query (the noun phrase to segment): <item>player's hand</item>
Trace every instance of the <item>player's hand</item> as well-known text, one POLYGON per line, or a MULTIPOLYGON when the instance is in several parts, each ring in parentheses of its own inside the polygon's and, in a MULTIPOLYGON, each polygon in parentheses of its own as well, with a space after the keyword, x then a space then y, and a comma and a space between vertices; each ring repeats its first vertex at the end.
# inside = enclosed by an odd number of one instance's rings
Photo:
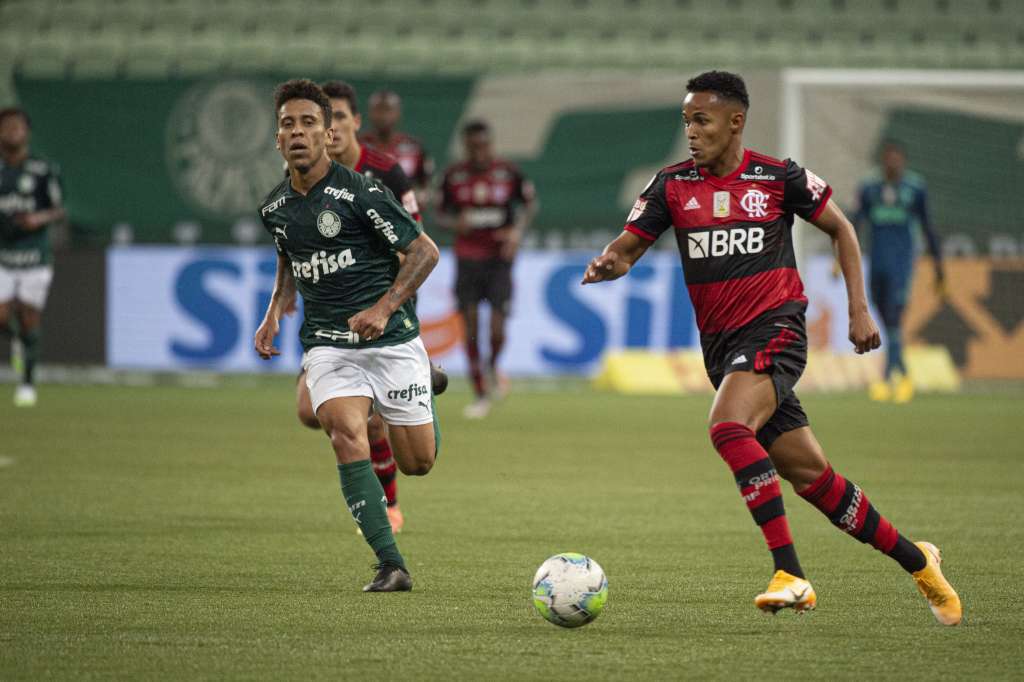
POLYGON ((501 259, 510 262, 514 260, 521 242, 521 232, 512 226, 508 228, 501 228, 495 231, 495 239, 501 243, 500 254, 501 259))
POLYGON ((878 348, 881 344, 880 339, 880 331, 868 311, 864 311, 850 315, 850 326, 849 339, 854 346, 856 353, 862 354, 878 348))
POLYGON ((377 304, 350 317, 347 322, 350 330, 358 335, 362 340, 371 341, 379 339, 382 335, 391 316, 377 304))
POLYGON ((463 236, 469 234, 473 229, 469 219, 468 209, 462 209, 459 213, 454 225, 454 229, 457 235, 463 236))
POLYGON ((622 275, 616 273, 619 265, 619 254, 613 251, 609 251, 596 257, 590 261, 585 271, 581 284, 585 285, 615 279, 622 275))
POLYGON ((268 360, 275 356, 280 355, 280 351, 273 346, 273 341, 279 331, 279 323, 277 319, 268 316, 264 318, 263 322, 257 330, 254 339, 254 346, 256 351, 262 359, 268 360))
POLYGON ((14 216, 14 221, 17 226, 26 231, 34 231, 41 227, 44 223, 41 219, 40 221, 41 214, 37 212, 35 213, 20 213, 14 216))

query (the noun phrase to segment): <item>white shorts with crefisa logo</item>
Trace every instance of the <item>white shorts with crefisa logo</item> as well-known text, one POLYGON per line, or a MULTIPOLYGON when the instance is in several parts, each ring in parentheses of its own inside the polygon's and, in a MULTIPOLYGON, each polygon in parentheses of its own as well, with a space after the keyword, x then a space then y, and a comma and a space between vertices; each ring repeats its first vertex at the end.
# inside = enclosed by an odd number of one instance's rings
POLYGON ((343 397, 367 397, 374 401, 376 410, 386 423, 403 426, 421 425, 433 422, 429 358, 421 339, 417 338, 398 345, 365 348, 314 347, 304 354, 302 363, 314 413, 329 399, 343 397))
POLYGON ((0 303, 6 303, 15 300, 39 310, 44 309, 53 275, 53 267, 49 265, 21 268, 11 268, 0 265, 0 303))

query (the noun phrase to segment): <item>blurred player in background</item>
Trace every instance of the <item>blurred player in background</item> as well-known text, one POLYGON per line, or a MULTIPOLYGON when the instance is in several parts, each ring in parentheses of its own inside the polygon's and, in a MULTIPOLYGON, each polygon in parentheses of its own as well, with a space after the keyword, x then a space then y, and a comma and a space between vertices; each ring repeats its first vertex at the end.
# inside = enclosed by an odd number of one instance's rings
POLYGON ((424 206, 429 200, 428 194, 434 169, 434 164, 419 139, 403 132, 398 129, 401 119, 401 100, 397 92, 385 89, 372 93, 369 99, 369 116, 372 130, 365 133, 360 138, 362 142, 397 159, 407 177, 411 179, 419 200, 424 206))
POLYGON ((913 384, 904 364, 901 322, 913 274, 915 251, 915 231, 918 225, 923 232, 936 270, 936 285, 941 296, 944 292, 944 274, 940 244, 929 218, 927 190, 923 177, 906 168, 905 150, 899 142, 890 139, 883 144, 880 155, 880 169, 862 183, 858 192, 858 206, 854 224, 870 229, 870 269, 869 286, 871 297, 886 329, 886 358, 884 380, 874 383, 869 390, 870 398, 879 401, 893 400, 900 403, 909 401, 913 395, 913 384))
POLYGON ((505 390, 505 380, 498 372, 498 360, 505 341, 505 327, 512 296, 512 266, 524 233, 537 210, 533 185, 512 163, 494 157, 491 128, 484 121, 472 121, 465 125, 462 132, 466 159, 447 168, 442 182, 437 222, 456 233, 455 252, 457 258, 456 299, 465 327, 467 353, 476 400, 465 409, 467 418, 483 418, 489 413, 492 397, 500 397, 505 390), (479 303, 485 300, 490 304, 490 354, 485 364, 481 359, 478 341, 479 303))
MULTIPOLYGON (((331 102, 333 141, 327 145, 328 156, 334 161, 352 169, 370 179, 377 179, 389 189, 413 218, 420 222, 417 200, 410 181, 394 158, 359 144, 356 135, 361 124, 356 93, 352 85, 339 81, 330 81, 320 85, 331 102)), ((370 416, 367 426, 372 465, 387 497, 387 512, 393 533, 401 532, 404 526, 404 516, 398 504, 397 489, 397 467, 387 435, 387 427, 380 415, 375 412, 370 416)), ((312 429, 321 429, 320 424, 313 410, 303 369, 297 383, 297 412, 300 422, 312 429)), ((447 386, 447 376, 438 368, 431 365, 433 395, 441 394, 447 386)))
POLYGON ((0 109, 0 332, 13 333, 12 345, 20 351, 21 381, 15 392, 14 401, 17 406, 28 407, 36 405, 35 374, 40 352, 40 334, 41 318, 53 274, 52 257, 48 232, 49 226, 65 217, 59 173, 56 165, 30 155, 30 123, 26 112, 16 108, 0 109))
POLYGON ((276 243, 278 255, 275 286, 265 318, 254 336, 254 348, 265 360, 280 353, 273 345, 281 315, 295 304, 296 288, 304 300, 304 321, 299 335, 304 349, 303 368, 314 412, 334 450, 346 505, 378 558, 377 574, 363 591, 408 591, 413 585, 392 533, 383 489, 371 465, 366 423, 371 406, 387 421, 396 461, 403 474, 424 475, 433 467, 439 444, 431 391, 430 367, 411 298, 438 262, 438 248, 384 186, 329 159, 326 148, 333 140, 331 102, 321 88, 309 80, 294 80, 281 84, 274 93, 278 120, 277 145, 288 164, 289 177, 269 193, 260 211, 262 222, 276 243), (394 254, 405 254, 400 266, 394 254))
POLYGON ((850 339, 859 354, 880 346, 879 332, 869 313, 861 273, 861 257, 854 229, 830 197, 832 190, 823 180, 790 160, 783 161, 743 148, 742 137, 749 100, 744 80, 732 73, 712 71, 689 80, 683 106, 683 120, 692 159, 659 171, 636 202, 622 234, 588 265, 583 284, 622 278, 662 233, 673 227, 700 333, 706 368, 716 392, 709 419, 711 442, 732 471, 741 494, 771 551, 775 572, 766 591, 755 598, 755 606, 773 613, 784 607, 802 611, 814 608, 817 598, 798 561, 783 504, 779 476, 789 481, 799 495, 820 510, 839 528, 896 560, 914 579, 939 622, 952 626, 961 620, 960 599, 940 571, 938 548, 926 542, 910 543, 875 509, 860 487, 833 471, 793 390, 807 362, 805 312, 807 301, 796 266, 791 231, 795 214, 806 219, 831 237, 846 283, 850 312, 850 339))

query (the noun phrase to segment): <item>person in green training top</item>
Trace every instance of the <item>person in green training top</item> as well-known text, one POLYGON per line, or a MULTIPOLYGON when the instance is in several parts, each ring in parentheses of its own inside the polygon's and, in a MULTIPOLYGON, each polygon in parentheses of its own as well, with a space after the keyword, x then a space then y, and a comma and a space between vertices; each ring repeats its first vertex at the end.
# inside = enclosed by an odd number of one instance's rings
POLYGON ((11 333, 13 342, 20 343, 22 379, 14 395, 15 406, 30 407, 36 405, 35 370, 39 355, 41 317, 53 275, 52 258, 47 227, 65 217, 58 169, 55 165, 29 154, 30 124, 27 114, 19 108, 0 108, 0 333, 11 333), (12 322, 17 326, 16 335, 11 328, 12 322))
POLYGON ((394 455, 400 470, 407 475, 426 475, 434 465, 439 437, 433 405, 429 359, 419 335, 419 324, 411 298, 437 264, 440 254, 435 244, 385 186, 329 159, 326 150, 333 138, 330 100, 319 86, 306 79, 283 82, 274 93, 278 124, 277 145, 287 164, 289 177, 268 194, 260 211, 261 221, 274 240, 278 252, 275 286, 268 309, 253 341, 258 354, 266 360, 280 353, 273 345, 282 313, 291 308, 297 289, 305 301, 300 337, 304 350, 303 367, 315 414, 333 446, 346 505, 378 559, 377 573, 363 591, 409 591, 413 584, 390 528, 383 489, 371 466, 366 419, 372 405, 388 424, 394 455))

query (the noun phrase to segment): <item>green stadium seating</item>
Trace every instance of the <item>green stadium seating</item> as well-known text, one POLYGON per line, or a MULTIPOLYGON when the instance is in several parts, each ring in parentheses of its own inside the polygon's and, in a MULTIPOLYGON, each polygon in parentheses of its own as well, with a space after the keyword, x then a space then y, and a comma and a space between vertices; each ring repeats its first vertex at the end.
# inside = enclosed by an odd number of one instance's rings
POLYGON ((348 71, 416 73, 608 68, 669 68, 719 64, 740 67, 828 66, 843 67, 1024 68, 1024 11, 1019 0, 723 0, 712 3, 696 0, 379 0, 371 5, 353 0, 5 0, 0 3, 0 82, 16 70, 39 74, 108 75, 206 74, 223 69, 248 72, 279 71, 284 64, 343 66, 348 71))

